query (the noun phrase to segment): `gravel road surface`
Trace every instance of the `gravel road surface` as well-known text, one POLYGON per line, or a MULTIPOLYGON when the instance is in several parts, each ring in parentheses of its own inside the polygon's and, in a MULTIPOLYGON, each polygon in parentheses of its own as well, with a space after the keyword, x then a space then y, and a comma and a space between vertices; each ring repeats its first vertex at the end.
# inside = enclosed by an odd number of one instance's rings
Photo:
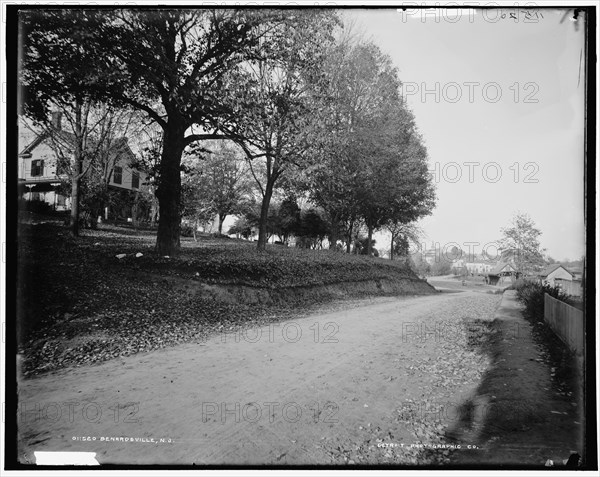
MULTIPOLYGON (((457 421, 459 406, 473 394, 490 362, 477 341, 485 340, 486 329, 502 296, 470 292, 444 293, 428 296, 389 298, 363 302, 359 307, 322 313, 296 320, 235 333, 216 335, 203 343, 191 344, 120 358, 99 365, 70 368, 35 378, 19 380, 19 454, 21 463, 35 463, 34 451, 94 452, 100 464, 248 465, 445 464, 457 449, 447 448, 442 432, 457 421)), ((466 450, 466 444, 460 452, 485 452, 477 448, 466 450)))

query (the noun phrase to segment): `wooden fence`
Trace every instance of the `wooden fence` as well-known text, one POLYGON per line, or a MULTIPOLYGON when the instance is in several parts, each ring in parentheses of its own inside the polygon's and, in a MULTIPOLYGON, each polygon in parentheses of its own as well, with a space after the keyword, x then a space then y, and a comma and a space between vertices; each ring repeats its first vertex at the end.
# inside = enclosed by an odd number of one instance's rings
POLYGON ((574 351, 578 354, 583 354, 584 348, 584 316, 582 311, 556 299, 545 293, 544 310, 544 319, 563 342, 564 342, 574 351))

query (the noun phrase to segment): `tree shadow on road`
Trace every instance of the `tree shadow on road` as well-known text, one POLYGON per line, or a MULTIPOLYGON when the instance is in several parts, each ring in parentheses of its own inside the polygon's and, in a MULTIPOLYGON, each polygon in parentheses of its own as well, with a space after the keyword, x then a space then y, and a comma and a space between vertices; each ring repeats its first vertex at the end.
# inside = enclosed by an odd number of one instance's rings
POLYGON ((461 445, 461 449, 454 452, 450 463, 463 467, 507 467, 522 468, 543 467, 549 459, 560 465, 575 451, 582 455, 583 431, 582 402, 578 382, 577 362, 558 338, 542 324, 533 324, 520 317, 497 316, 495 320, 474 322, 468 331, 468 346, 488 355, 491 363, 474 395, 458 407, 454 423, 446 432, 447 442, 461 445))

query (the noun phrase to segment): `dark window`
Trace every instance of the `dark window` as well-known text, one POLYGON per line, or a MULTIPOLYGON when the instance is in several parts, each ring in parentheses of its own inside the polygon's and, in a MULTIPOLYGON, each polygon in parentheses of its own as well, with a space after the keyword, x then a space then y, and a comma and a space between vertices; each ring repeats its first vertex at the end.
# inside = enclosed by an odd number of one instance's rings
POLYGON ((32 161, 31 170, 31 176, 34 177, 38 176, 42 176, 43 174, 44 161, 42 160, 34 160, 32 161))
POLYGON ((132 171, 132 188, 140 189, 139 188, 140 177, 139 173, 134 171, 133 173, 132 171))
POLYGON ((113 182, 116 184, 122 184, 122 167, 118 166, 116 166, 115 168, 114 166, 113 177, 113 182))
POLYGON ((65 206, 66 204, 66 200, 65 196, 61 195, 62 194, 57 194, 57 205, 60 206, 65 206))

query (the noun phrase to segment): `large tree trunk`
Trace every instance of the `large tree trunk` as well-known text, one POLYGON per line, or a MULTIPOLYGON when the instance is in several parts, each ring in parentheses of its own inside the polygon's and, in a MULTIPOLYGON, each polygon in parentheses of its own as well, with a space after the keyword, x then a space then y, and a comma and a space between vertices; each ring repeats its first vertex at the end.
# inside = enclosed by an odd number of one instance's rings
POLYGON ((184 131, 174 127, 164 131, 163 148, 161 158, 159 184, 156 194, 159 202, 159 223, 157 235, 156 250, 160 255, 176 255, 180 248, 180 210, 181 188, 180 165, 182 153, 184 148, 184 131))
POLYGON ((226 217, 226 214, 223 214, 219 213, 218 216, 218 231, 219 235, 223 235, 222 234, 223 223, 226 217))
POLYGON ((71 206, 70 229, 71 235, 75 237, 79 236, 79 220, 80 214, 79 207, 80 185, 81 180, 79 176, 82 170, 81 161, 76 160, 75 176, 72 181, 71 194, 71 206))
POLYGON ((394 244, 395 238, 393 232, 391 235, 391 241, 390 256, 390 260, 393 260, 394 258, 394 244))
POLYGON ((372 241, 373 227, 369 225, 367 226, 368 230, 367 250, 367 256, 371 256, 372 254, 372 241))
POLYGON ((139 191, 136 191, 134 195, 134 199, 131 212, 132 218, 132 223, 135 231, 138 232, 139 220, 138 222, 139 208, 139 191))
POLYGON ((265 250, 268 237, 267 232, 267 225, 270 202, 272 195, 275 181, 271 177, 267 182, 261 206, 261 213, 259 225, 258 250, 265 250))
POLYGON ((79 223, 80 211, 79 207, 80 199, 80 183, 82 178, 83 166, 83 161, 82 112, 82 105, 78 102, 76 102, 75 109, 75 123, 74 127, 75 139, 76 141, 74 155, 75 167, 72 176, 71 199, 71 211, 70 228, 71 234, 75 237, 79 236, 79 223))
POLYGON ((152 186, 151 191, 151 197, 150 220, 150 227, 153 228, 155 227, 158 216, 158 202, 155 189, 152 186))
POLYGON ((336 248, 338 237, 338 227, 337 218, 333 215, 331 215, 331 227, 328 239, 329 241, 329 249, 332 250, 336 250, 337 252, 337 246, 336 248))
POLYGON ((351 250, 352 242, 353 224, 352 220, 349 225, 347 239, 346 247, 346 251, 349 255, 351 253, 352 249, 351 250))

